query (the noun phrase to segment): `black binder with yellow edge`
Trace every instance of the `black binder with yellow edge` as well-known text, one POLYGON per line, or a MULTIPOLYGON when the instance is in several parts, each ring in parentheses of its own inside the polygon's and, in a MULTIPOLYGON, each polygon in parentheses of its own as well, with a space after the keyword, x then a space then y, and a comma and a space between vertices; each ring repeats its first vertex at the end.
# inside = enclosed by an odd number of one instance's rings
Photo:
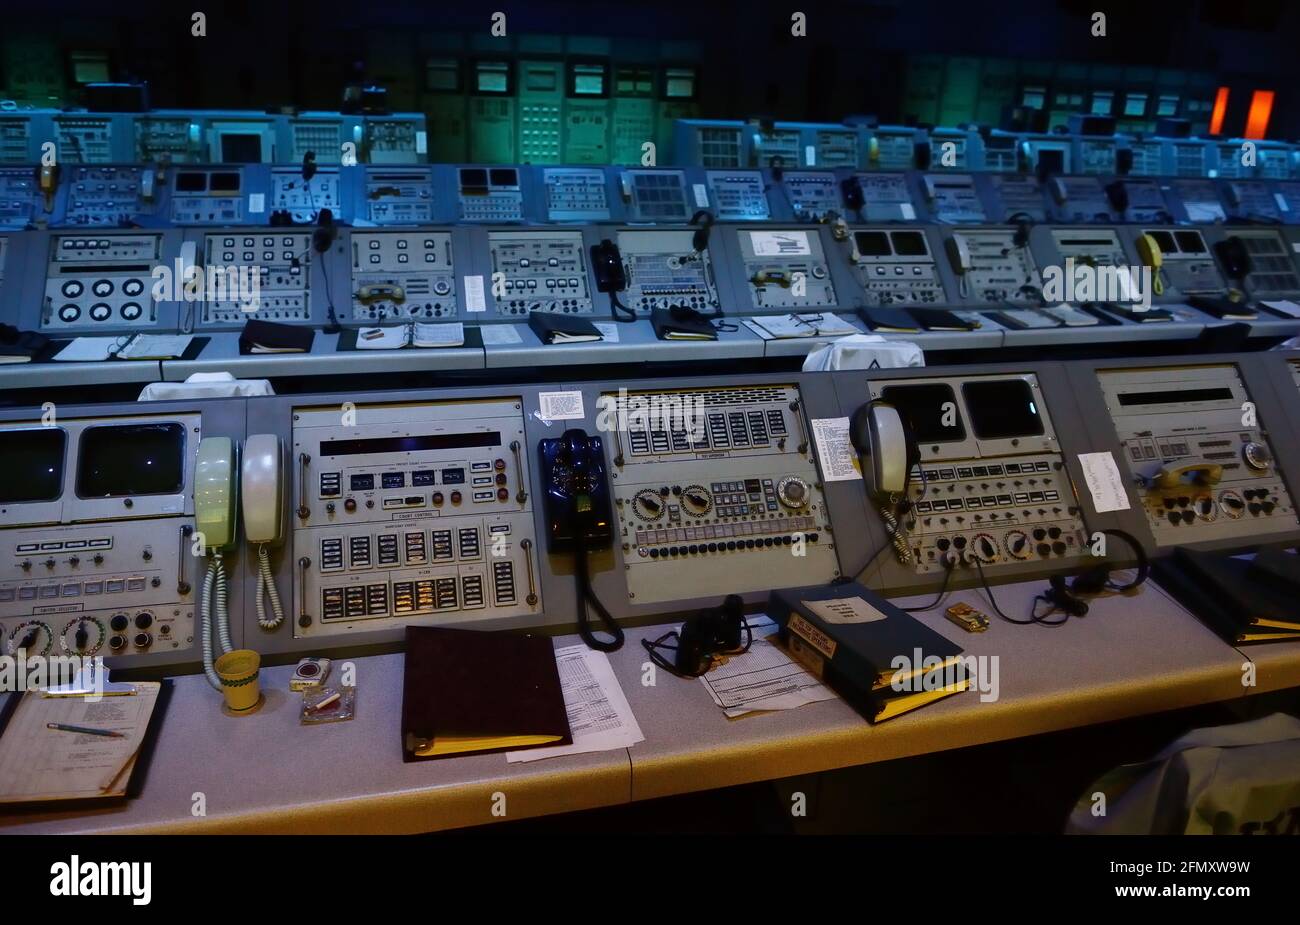
POLYGON ((780 634, 791 655, 873 723, 881 722, 968 689, 972 680, 965 671, 962 648, 865 587, 855 582, 777 590, 770 593, 767 613, 780 628, 780 634))
POLYGON ((1179 547, 1173 555, 1155 562, 1152 573, 1160 585, 1229 644, 1247 644, 1283 640, 1300 640, 1300 595, 1269 583, 1251 561, 1220 552, 1205 552, 1179 547))
POLYGON ((538 636, 429 627, 407 627, 401 724, 403 759, 408 761, 573 744, 551 638, 538 636))

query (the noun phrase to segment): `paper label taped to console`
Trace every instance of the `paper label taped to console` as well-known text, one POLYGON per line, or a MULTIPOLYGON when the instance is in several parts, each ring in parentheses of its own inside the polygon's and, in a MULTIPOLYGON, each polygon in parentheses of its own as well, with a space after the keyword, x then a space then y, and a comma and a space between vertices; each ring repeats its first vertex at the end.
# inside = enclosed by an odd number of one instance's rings
POLYGON ((860 480, 862 476, 859 459, 850 442, 848 417, 812 419, 812 426, 817 455, 821 465, 823 482, 852 480, 860 480))
POLYGON ((1095 510, 1099 513, 1129 509, 1130 505, 1124 482, 1112 453, 1108 452, 1078 454, 1078 457, 1085 480, 1091 493, 1095 510))
POLYGON ((833 658, 837 647, 837 643, 798 614, 792 614, 789 619, 788 626, 790 632, 801 638, 820 652, 827 658, 833 658))
POLYGON ((585 412, 582 393, 578 391, 565 391, 561 392, 545 392, 539 393, 539 415, 544 421, 578 420, 585 418, 585 412))
POLYGON ((781 231, 777 232, 750 232, 751 246, 756 257, 810 256, 812 252, 807 232, 799 231, 781 231))

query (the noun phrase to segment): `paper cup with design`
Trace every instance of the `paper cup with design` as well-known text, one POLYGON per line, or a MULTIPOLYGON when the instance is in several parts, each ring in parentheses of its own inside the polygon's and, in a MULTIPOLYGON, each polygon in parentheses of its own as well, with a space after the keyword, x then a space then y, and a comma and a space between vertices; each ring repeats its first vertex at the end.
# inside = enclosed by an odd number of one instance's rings
POLYGON ((258 705, 260 700, 259 672, 260 668, 260 655, 253 650, 239 649, 223 654, 215 660, 214 667, 222 686, 222 691, 227 709, 236 714, 252 712, 258 705))

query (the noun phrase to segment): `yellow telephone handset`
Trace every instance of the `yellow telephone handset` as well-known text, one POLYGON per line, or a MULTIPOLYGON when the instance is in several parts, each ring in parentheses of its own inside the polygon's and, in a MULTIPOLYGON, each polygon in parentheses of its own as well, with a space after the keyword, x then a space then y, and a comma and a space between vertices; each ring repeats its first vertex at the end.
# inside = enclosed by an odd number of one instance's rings
POLYGON ((1153 290, 1155 295, 1162 295, 1164 291, 1164 283, 1162 275, 1163 254, 1159 245, 1153 235, 1145 233, 1137 237, 1136 246, 1140 262, 1151 269, 1153 290))

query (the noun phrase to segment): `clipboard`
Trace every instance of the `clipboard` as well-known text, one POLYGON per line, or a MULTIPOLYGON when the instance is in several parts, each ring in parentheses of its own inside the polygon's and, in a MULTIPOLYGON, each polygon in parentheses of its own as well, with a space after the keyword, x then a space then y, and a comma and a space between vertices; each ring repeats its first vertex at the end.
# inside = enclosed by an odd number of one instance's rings
MULTIPOLYGON (((0 803, 0 814, 30 813, 50 810, 89 809, 120 805, 139 796, 146 782, 162 723, 173 692, 173 683, 169 678, 158 682, 158 691, 139 746, 131 760, 129 775, 120 790, 105 794, 56 798, 37 797, 24 800, 7 800, 0 803)), ((44 698, 40 690, 10 694, 0 712, 0 752, 4 747, 4 737, 21 703, 28 698, 36 698, 48 702, 72 698, 44 698)))

